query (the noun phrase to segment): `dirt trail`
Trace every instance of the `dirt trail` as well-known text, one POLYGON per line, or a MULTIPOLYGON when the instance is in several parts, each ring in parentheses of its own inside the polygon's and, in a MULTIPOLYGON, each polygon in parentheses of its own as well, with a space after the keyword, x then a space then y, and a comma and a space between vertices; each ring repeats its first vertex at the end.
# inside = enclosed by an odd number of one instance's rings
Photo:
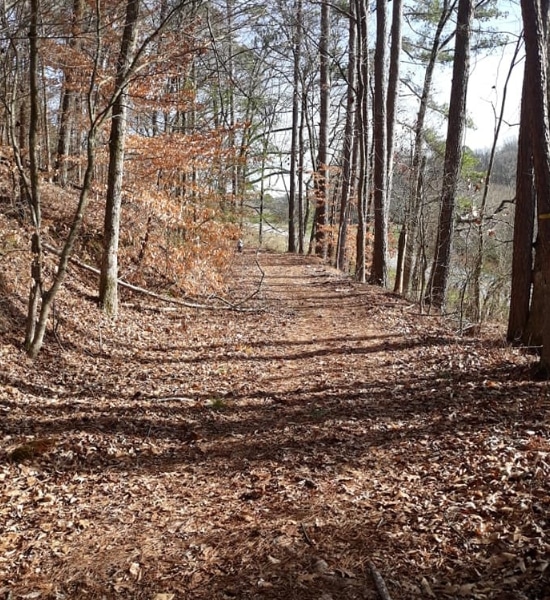
MULTIPOLYGON (((384 353, 388 343, 403 343, 412 330, 407 324, 407 310, 411 307, 406 302, 368 286, 362 286, 316 259, 289 255, 262 254, 257 258, 265 274, 263 296, 269 307, 277 316, 273 329, 265 331, 265 351, 278 349, 276 369, 281 385, 286 385, 287 391, 320 382, 329 383, 337 389, 339 382, 351 383, 349 371, 351 367, 366 371, 370 365, 380 361, 379 351, 384 353)), ((357 372, 353 378, 364 376, 357 372)))
POLYGON ((123 292, 125 301, 117 322, 108 321, 88 298, 95 282, 78 281, 58 301, 59 328, 36 363, 29 362, 14 344, 15 334, 1 340, 0 419, 0 598, 149 599, 375 600, 378 596, 367 563, 372 560, 385 579, 393 600, 477 598, 491 600, 549 600, 548 533, 550 459, 548 386, 527 379, 529 359, 494 340, 461 339, 435 318, 420 317, 414 306, 379 289, 356 284, 315 259, 247 252, 234 258, 234 298, 249 296, 265 274, 259 294, 248 305, 261 309, 255 312, 189 311, 123 292))

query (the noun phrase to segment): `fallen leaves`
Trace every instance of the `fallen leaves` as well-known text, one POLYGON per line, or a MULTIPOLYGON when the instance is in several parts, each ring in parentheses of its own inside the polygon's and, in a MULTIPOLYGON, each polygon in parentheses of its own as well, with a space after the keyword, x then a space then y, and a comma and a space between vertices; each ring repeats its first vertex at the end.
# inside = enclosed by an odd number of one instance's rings
MULTIPOLYGON (((439 319, 425 320, 397 298, 388 303, 382 291, 353 284, 317 262, 309 270, 301 257, 261 255, 265 276, 263 313, 228 315, 122 309, 116 328, 84 301, 61 295, 59 310, 64 315, 63 348, 51 348, 33 364, 3 341, 0 398, 2 444, 0 460, 0 590, 15 597, 125 597, 167 600, 178 598, 376 598, 367 565, 372 560, 393 598, 543 599, 549 580, 550 451, 548 386, 523 377, 529 359, 515 351, 476 338, 457 339, 439 319)), ((246 267, 246 253, 239 258, 239 281, 254 288, 254 269, 246 267)))

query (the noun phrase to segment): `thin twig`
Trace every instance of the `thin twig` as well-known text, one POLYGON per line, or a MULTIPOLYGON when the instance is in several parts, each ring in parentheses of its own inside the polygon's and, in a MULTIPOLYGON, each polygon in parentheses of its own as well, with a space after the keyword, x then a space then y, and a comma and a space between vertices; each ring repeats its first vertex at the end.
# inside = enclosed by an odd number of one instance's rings
POLYGON ((311 539, 303 523, 301 523, 301 529, 305 540, 308 545, 314 547, 315 545, 313 541, 311 539))

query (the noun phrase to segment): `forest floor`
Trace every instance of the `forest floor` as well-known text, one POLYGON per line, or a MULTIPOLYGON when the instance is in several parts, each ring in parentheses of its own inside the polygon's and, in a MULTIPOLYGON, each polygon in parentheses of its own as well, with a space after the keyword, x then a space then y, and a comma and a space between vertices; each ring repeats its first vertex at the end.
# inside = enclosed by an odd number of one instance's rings
POLYGON ((531 377, 534 357, 507 347, 496 331, 481 337, 458 337, 450 321, 420 314, 417 306, 380 289, 355 283, 315 259, 250 251, 234 255, 234 302, 259 292, 242 305, 243 311, 191 309, 162 302, 125 290, 118 320, 106 319, 93 299, 95 281, 72 266, 69 285, 56 303, 55 324, 38 359, 30 361, 21 350, 23 298, 17 306, 2 297, 0 322, 0 599, 191 599, 342 600, 383 598, 374 581, 372 567, 383 579, 392 600, 432 599, 550 600, 550 389, 531 377))

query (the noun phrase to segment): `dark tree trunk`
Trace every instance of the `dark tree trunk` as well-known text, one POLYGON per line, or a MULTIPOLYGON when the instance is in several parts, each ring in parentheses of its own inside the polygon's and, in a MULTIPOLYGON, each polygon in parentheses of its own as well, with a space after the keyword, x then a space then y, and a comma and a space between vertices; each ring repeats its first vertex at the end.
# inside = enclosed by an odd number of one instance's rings
POLYGON ((357 199, 358 221, 356 241, 356 269, 355 276, 358 281, 365 282, 366 278, 366 234, 368 195, 369 165, 368 149, 369 143, 369 79, 370 75, 369 68, 368 37, 368 11, 367 0, 356 0, 359 39, 357 57, 357 74, 358 78, 357 87, 357 144, 358 148, 357 155, 358 159, 357 174, 357 199))
POLYGON ((465 125, 466 109, 466 99, 469 71, 471 24, 473 13, 473 0, 459 0, 457 22, 456 40, 448 123, 448 127, 441 198, 441 207, 435 252, 426 301, 439 308, 444 306, 446 298, 446 292, 450 263, 453 229, 453 224, 457 185, 461 167, 463 134, 465 125))
POLYGON ((38 156, 39 101, 38 80, 38 18, 39 4, 38 0, 32 0, 29 30, 29 81, 30 103, 29 141, 30 181, 29 198, 33 232, 31 246, 32 255, 31 278, 31 287, 29 296, 26 329, 25 344, 27 352, 32 353, 32 348, 36 338, 38 317, 43 296, 43 255, 41 235, 41 197, 38 156))
POLYGON ((391 43, 389 67, 388 89, 387 100, 387 150, 388 192, 387 197, 388 209, 391 202, 391 194, 393 174, 393 163, 394 133, 396 118, 396 110, 399 93, 399 81, 401 57, 402 39, 402 18, 403 0, 393 0, 393 4, 391 34, 391 43))
POLYGON ((531 133, 529 123, 530 101, 527 83, 527 73, 524 71, 524 78, 521 105, 521 114, 518 145, 518 155, 516 175, 516 204, 515 208, 510 309, 508 323, 507 338, 509 342, 516 343, 520 342, 529 343, 526 339, 526 331, 530 308, 531 292, 533 272, 533 245, 535 210, 536 200, 534 189, 534 179, 531 146, 531 133))
POLYGON ((544 10, 538 0, 521 0, 526 54, 526 73, 527 91, 531 109, 529 113, 537 205, 538 231, 535 263, 540 266, 540 270, 535 267, 533 297, 540 294, 543 300, 541 304, 545 309, 541 314, 537 329, 541 333, 542 347, 540 366, 541 372, 550 375, 550 312, 547 308, 550 304, 550 131, 548 113, 547 67, 546 63, 548 14, 546 5, 544 10))
POLYGON ((306 209, 304 206, 305 202, 304 185, 305 138, 304 133, 306 123, 307 111, 307 93, 302 85, 301 97, 300 118, 298 134, 298 160, 297 173, 298 179, 297 184, 299 232, 298 233, 298 252, 303 255, 305 251, 304 245, 305 237, 305 233, 307 228, 309 201, 306 209))
POLYGON ((296 237, 296 220, 297 188, 299 140, 300 108, 300 74, 302 31, 302 0, 296 0, 295 5, 295 15, 293 49, 293 88, 292 121, 289 184, 288 223, 288 252, 296 252, 297 248, 296 237))
POLYGON ((328 156, 329 118, 330 84, 330 57, 328 48, 330 32, 330 9, 328 0, 323 0, 321 6, 320 68, 320 117, 318 151, 316 163, 315 190, 316 207, 314 220, 315 224, 315 237, 314 254, 326 258, 327 252, 328 191, 329 179, 328 156))
POLYGON ((354 0, 350 4, 348 52, 347 92, 346 116, 342 156, 341 195, 340 204, 338 241, 336 267, 343 271, 346 267, 346 253, 350 200, 353 188, 352 173, 352 161, 354 142, 356 107, 356 84, 357 60, 356 56, 357 34, 357 21, 354 0))
POLYGON ((373 259, 370 277, 371 283, 383 286, 387 285, 388 220, 387 201, 387 116, 386 61, 387 23, 386 0, 377 0, 376 19, 377 26, 376 43, 374 62, 374 91, 373 124, 374 161, 373 168, 374 196, 374 228, 373 259))

